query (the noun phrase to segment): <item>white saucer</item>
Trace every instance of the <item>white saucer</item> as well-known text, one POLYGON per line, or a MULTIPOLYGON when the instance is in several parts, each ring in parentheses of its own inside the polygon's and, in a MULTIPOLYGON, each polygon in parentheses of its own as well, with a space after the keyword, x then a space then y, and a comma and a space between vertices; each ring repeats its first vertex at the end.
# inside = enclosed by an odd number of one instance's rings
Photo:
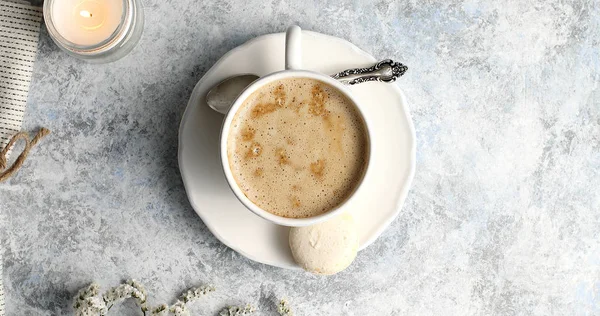
MULTIPOLYGON (((251 260, 283 268, 298 268, 291 255, 288 244, 288 228, 275 225, 255 215, 241 204, 233 194, 227 184, 220 164, 219 151, 219 137, 223 116, 210 109, 205 102, 205 96, 209 89, 222 80, 233 75, 250 73, 262 76, 283 69, 285 33, 277 33, 256 38, 228 52, 212 67, 198 83, 193 91, 182 120, 179 132, 179 165, 187 194, 192 206, 213 234, 223 243, 251 260)), ((364 113, 373 123, 373 140, 378 142, 378 151, 373 153, 371 171, 364 184, 366 190, 361 191, 350 211, 359 226, 360 249, 364 249, 378 237, 398 214, 408 192, 415 168, 415 133, 403 93, 396 84, 375 83, 361 84, 350 88, 357 99, 371 105, 364 113)), ((376 62, 375 58, 345 40, 313 32, 303 31, 302 47, 303 51, 303 65, 305 69, 332 74, 348 68, 371 66, 376 62)))

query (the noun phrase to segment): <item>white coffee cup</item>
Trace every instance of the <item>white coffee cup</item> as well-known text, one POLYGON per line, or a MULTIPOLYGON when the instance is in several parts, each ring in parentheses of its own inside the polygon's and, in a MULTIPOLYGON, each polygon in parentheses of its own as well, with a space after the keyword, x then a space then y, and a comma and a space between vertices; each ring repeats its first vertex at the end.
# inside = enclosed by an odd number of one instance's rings
POLYGON ((279 225, 296 227, 313 225, 333 217, 345 211, 353 203, 353 198, 361 189, 368 174, 371 155, 373 148, 370 125, 363 112, 362 106, 352 95, 345 85, 327 75, 312 71, 302 70, 301 62, 302 58, 301 49, 301 29, 297 26, 292 26, 287 29, 286 35, 285 70, 273 73, 260 78, 248 86, 237 98, 227 112, 221 131, 220 146, 220 153, 223 170, 228 183, 232 191, 244 206, 257 215, 267 220, 279 225), (238 110, 247 98, 262 87, 272 82, 289 78, 305 78, 317 80, 337 89, 355 105, 364 122, 369 146, 364 174, 353 193, 343 203, 323 214, 308 218, 287 218, 273 214, 261 208, 254 203, 244 194, 235 180, 229 165, 228 148, 228 138, 233 118, 238 110))

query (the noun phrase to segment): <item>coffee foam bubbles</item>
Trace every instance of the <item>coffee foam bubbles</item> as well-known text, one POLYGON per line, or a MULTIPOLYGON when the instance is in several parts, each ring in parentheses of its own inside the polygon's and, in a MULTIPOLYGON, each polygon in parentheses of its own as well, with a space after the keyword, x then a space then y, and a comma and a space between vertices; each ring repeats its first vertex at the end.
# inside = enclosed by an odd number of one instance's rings
POLYGON ((290 218, 306 218, 325 213, 343 202, 351 195, 362 178, 368 153, 368 139, 365 127, 353 103, 336 89, 317 80, 302 78, 292 78, 274 82, 262 87, 245 100, 233 119, 227 142, 227 149, 230 167, 236 182, 244 194, 256 205, 273 214, 290 218))

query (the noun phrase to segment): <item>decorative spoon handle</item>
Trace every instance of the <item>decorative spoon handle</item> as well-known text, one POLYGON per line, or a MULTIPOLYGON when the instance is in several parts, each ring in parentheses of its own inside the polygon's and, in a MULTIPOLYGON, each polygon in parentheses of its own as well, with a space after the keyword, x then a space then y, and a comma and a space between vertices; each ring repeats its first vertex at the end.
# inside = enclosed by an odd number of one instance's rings
POLYGON ((365 68, 358 68, 345 70, 331 76, 332 78, 336 79, 342 83, 348 85, 353 85, 370 81, 393 82, 399 77, 403 75, 408 69, 408 67, 399 62, 395 62, 389 59, 387 59, 379 62, 373 66, 365 68))

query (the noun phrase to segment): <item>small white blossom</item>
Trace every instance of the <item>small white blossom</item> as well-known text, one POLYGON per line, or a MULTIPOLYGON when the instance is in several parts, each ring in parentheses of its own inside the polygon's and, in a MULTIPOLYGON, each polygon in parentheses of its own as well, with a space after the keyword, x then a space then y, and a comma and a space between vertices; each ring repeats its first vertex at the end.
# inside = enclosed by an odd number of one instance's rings
POLYGON ((89 297, 83 300, 75 312, 75 316, 102 316, 107 315, 108 309, 102 298, 98 297, 89 297))
POLYGON ((278 311, 281 316, 293 316, 294 314, 290 307, 289 306, 287 300, 283 299, 282 299, 279 304, 278 307, 278 311))
POLYGON ((150 316, 164 316, 168 315, 169 311, 169 307, 165 304, 163 304, 155 308, 150 312, 150 316))
POLYGON ((130 279, 125 282, 134 288, 135 288, 143 294, 144 298, 144 300, 147 296, 147 291, 143 285, 134 279, 130 279))
POLYGON ((75 298, 74 304, 74 308, 77 309, 81 303, 83 301, 89 297, 95 296, 98 294, 99 286, 98 284, 94 283, 92 283, 87 287, 80 290, 75 298))
POLYGON ((99 291, 99 285, 95 283, 91 283, 88 287, 81 290, 79 292, 75 299, 73 307, 74 307, 76 316, 85 316, 89 315, 91 316, 106 315, 108 309, 105 302, 102 298, 98 296, 99 291))
POLYGON ((174 314, 176 316, 189 316, 190 314, 186 307, 185 303, 180 300, 179 300, 170 308, 170 312, 174 314))

